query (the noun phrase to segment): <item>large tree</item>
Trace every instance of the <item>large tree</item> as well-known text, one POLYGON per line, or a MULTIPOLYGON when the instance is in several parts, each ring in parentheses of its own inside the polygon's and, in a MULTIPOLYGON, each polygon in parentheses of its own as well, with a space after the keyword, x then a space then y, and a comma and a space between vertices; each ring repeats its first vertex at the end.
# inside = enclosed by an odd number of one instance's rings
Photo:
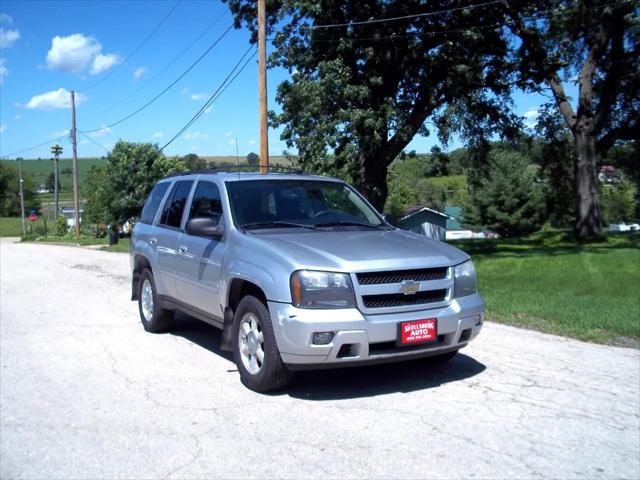
POLYGON ((592 238, 602 235, 601 217, 597 178, 599 160, 618 140, 637 140, 640 136, 640 34, 637 1, 586 0, 509 0, 504 2, 510 31, 518 38, 514 58, 518 65, 517 85, 526 90, 537 92, 549 91, 574 140, 576 165, 575 172, 577 200, 575 231, 579 238, 592 238), (577 82, 578 90, 577 98, 572 99, 567 92, 567 82, 577 82))
MULTIPOLYGON (((382 209, 387 193, 387 168, 417 134, 428 135, 425 120, 430 118, 442 127, 446 107, 473 109, 479 125, 492 128, 510 125, 513 119, 508 113, 510 85, 503 73, 508 70, 508 40, 503 30, 497 27, 504 19, 504 9, 498 2, 478 8, 456 8, 450 12, 453 2, 446 0, 423 2, 416 0, 391 1, 353 0, 267 0, 268 27, 274 48, 269 64, 289 68, 293 77, 278 86, 277 100, 283 111, 270 117, 275 125, 284 125, 282 137, 290 147, 296 147, 303 167, 350 177, 378 209, 382 209), (391 17, 406 17, 390 21, 367 23, 368 19, 382 19, 391 17), (340 25, 328 28, 319 27, 328 24, 340 25)), ((252 0, 228 0, 238 27, 246 23, 255 35, 256 3, 252 0)))

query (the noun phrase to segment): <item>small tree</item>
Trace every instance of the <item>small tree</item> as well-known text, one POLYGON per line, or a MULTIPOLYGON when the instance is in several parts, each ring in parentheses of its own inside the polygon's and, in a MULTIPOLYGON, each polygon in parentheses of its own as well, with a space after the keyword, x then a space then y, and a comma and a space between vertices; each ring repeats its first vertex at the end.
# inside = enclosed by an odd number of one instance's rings
POLYGON ((190 154, 185 155, 182 159, 186 165, 189 170, 201 170, 207 168, 208 164, 206 160, 202 158, 200 158, 197 154, 193 153, 188 153, 190 154))
MULTIPOLYGON (((53 191, 55 188, 55 176, 54 172, 50 172, 45 182, 45 186, 49 191, 53 191)), ((62 189, 61 188, 61 184, 58 178, 58 190, 62 189)))
POLYGON ((504 237, 510 237, 529 234, 538 230, 544 222, 544 197, 541 184, 536 182, 536 176, 530 167, 528 160, 522 153, 495 147, 487 156, 487 168, 483 173, 470 187, 471 203, 464 208, 464 217, 467 223, 475 227, 486 228, 496 232, 504 237))
POLYGON ((257 166, 259 163, 259 157, 256 153, 252 152, 248 154, 246 158, 248 164, 252 166, 257 166))
MULTIPOLYGON (((18 169, 10 161, 0 161, 0 216, 20 216, 19 178, 18 169)), ((40 201, 35 191, 35 186, 30 176, 23 176, 23 189, 25 210, 41 207, 40 201)))
POLYGON ((602 213, 604 224, 628 222, 635 220, 635 204, 634 197, 636 192, 634 186, 630 183, 626 181, 622 181, 615 185, 606 185, 602 187, 601 199, 602 213))
POLYGON ((157 146, 149 143, 138 143, 118 141, 107 157, 104 167, 96 168, 91 172, 87 181, 87 215, 93 221, 99 221, 107 223, 122 221, 138 215, 145 201, 148 194, 157 181, 171 172, 187 170, 184 160, 177 157, 170 158, 164 156, 157 146))

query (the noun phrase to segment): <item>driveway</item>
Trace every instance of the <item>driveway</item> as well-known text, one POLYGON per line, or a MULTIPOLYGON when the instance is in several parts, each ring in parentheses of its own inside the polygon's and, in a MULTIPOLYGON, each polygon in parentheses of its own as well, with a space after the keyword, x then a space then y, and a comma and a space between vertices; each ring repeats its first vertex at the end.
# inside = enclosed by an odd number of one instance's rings
POLYGON ((139 323, 136 303, 130 301, 130 280, 127 255, 70 247, 11 243, 5 239, 0 242, 1 283, 0 362, 0 478, 15 478, 462 478, 640 478, 640 356, 638 350, 601 346, 489 323, 476 341, 446 367, 433 367, 425 361, 362 368, 299 374, 290 389, 273 395, 257 395, 242 386, 229 355, 219 350, 220 332, 192 319, 180 317, 172 334, 146 334, 139 323))

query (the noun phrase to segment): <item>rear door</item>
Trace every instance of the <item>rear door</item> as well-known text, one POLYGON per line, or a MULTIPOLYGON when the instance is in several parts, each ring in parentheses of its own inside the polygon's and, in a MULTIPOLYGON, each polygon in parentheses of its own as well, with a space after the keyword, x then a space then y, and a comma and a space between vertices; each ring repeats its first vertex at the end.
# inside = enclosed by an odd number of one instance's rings
MULTIPOLYGON (((183 232, 178 240, 178 262, 179 266, 176 270, 176 286, 178 297, 181 301, 211 316, 222 318, 221 283, 221 266, 226 243, 225 235, 219 239, 206 238, 193 236, 183 232)), ((199 181, 196 187, 185 224, 189 219, 206 217, 214 219, 218 223, 224 221, 219 187, 215 183, 208 181, 199 181)))
POLYGON ((155 237, 150 239, 150 243, 155 244, 159 272, 155 272, 156 282, 163 284, 164 294, 173 298, 177 297, 175 285, 175 270, 177 266, 177 246, 181 231, 182 216, 193 184, 193 180, 176 181, 165 202, 163 210, 154 233, 155 237))

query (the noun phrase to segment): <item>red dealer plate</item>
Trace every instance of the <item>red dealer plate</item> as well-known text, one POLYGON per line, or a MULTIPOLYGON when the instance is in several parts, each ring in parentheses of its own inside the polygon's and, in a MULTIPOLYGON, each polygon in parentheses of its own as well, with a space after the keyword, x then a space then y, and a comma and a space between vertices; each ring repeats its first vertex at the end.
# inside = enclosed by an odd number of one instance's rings
POLYGON ((409 345, 432 342, 437 340, 437 319, 432 318, 403 322, 399 323, 400 334, 399 337, 401 345, 409 345))

